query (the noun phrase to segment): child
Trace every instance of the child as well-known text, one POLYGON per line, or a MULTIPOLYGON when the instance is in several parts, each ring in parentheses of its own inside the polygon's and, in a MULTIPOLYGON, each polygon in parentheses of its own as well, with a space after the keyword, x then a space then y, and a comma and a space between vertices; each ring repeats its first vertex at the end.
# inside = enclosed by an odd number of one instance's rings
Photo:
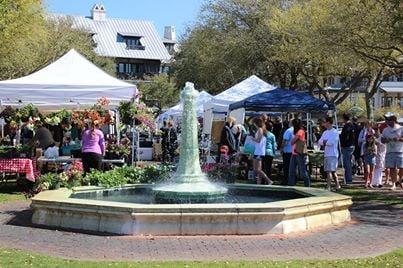
POLYGON ((370 134, 365 137, 365 141, 362 144, 362 156, 364 160, 364 170, 365 188, 372 188, 371 182, 373 177, 374 169, 376 162, 377 146, 376 148, 375 136, 372 134, 370 134))
POLYGON ((372 179, 371 185, 377 187, 381 188, 382 186, 382 175, 385 165, 386 145, 381 142, 381 133, 379 128, 375 128, 375 134, 377 150, 376 157, 376 161, 373 180, 372 179))
POLYGON ((45 158, 55 158, 59 157, 59 147, 57 147, 57 145, 53 143, 53 144, 48 147, 45 151, 44 154, 45 158))

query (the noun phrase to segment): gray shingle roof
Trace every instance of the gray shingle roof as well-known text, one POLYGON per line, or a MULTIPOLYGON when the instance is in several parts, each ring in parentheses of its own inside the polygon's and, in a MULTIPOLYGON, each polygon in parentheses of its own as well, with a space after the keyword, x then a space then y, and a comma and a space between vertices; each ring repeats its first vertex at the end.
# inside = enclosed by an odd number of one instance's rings
POLYGON ((386 92, 393 93, 402 93, 403 91, 403 82, 396 82, 384 81, 379 85, 379 89, 380 88, 386 92))
POLYGON ((68 18, 72 19, 74 27, 83 29, 91 33, 96 33, 93 37, 97 45, 95 52, 101 56, 120 58, 147 59, 152 60, 168 61, 171 58, 160 37, 157 32, 153 23, 149 21, 135 20, 125 19, 107 18, 104 20, 96 21, 89 17, 79 16, 74 16, 59 14, 53 14, 49 17, 56 19, 59 18, 68 18), (146 47, 144 50, 135 50, 127 49, 123 38, 118 33, 134 33, 137 35, 142 36, 140 40, 141 44, 146 47))

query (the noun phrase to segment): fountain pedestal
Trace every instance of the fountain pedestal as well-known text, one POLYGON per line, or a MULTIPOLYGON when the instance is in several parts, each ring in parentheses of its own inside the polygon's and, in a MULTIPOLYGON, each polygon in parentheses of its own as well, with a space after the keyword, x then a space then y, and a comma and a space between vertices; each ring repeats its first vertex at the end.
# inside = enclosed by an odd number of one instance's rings
POLYGON ((223 198, 227 191, 226 188, 210 183, 205 175, 202 171, 200 166, 199 157, 198 134, 196 110, 196 100, 199 93, 194 88, 194 84, 188 82, 181 93, 181 100, 183 104, 182 130, 180 144, 180 154, 178 167, 173 179, 173 184, 159 186, 154 189, 155 198, 158 202, 167 203, 204 203, 223 198))

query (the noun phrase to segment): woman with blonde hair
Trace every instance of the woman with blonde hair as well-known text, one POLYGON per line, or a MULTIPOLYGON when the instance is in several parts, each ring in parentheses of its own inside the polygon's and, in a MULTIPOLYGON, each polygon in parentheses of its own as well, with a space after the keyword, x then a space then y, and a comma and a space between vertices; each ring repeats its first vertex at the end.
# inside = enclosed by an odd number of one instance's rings
POLYGON ((257 176, 257 184, 268 184, 270 185, 274 183, 272 182, 264 172, 262 169, 262 159, 264 158, 266 150, 266 140, 267 132, 263 119, 260 117, 256 117, 253 121, 254 124, 257 128, 257 130, 254 138, 253 136, 252 139, 255 143, 255 147, 253 159, 253 167, 255 172, 257 176))
POLYGON ((95 121, 87 121, 88 128, 83 131, 82 136, 82 156, 83 166, 85 173, 89 173, 91 169, 101 170, 102 166, 102 159, 105 153, 105 141, 103 132, 99 128, 99 123, 96 119, 95 121))

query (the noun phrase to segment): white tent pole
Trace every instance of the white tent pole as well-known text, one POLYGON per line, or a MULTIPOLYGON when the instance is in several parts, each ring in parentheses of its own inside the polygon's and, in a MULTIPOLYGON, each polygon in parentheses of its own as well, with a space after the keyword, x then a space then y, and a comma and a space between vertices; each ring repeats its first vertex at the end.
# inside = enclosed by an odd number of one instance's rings
POLYGON ((120 126, 120 114, 118 109, 116 109, 115 112, 115 126, 116 130, 117 144, 120 145, 121 134, 119 126, 120 126))
MULTIPOLYGON (((1 120, 0 118, 1 122, 1 137, 4 138, 4 122, 5 124, 3 117, 1 120)), ((3 109, 2 101, 0 98, 0 111, 4 110, 3 109)))
POLYGON ((135 165, 135 147, 137 144, 137 142, 135 140, 135 120, 133 120, 132 133, 132 166, 135 165))
MULTIPOLYGON (((339 138, 338 149, 340 153, 341 159, 340 163, 341 161, 341 167, 344 168, 343 161, 343 157, 341 153, 341 145, 340 140, 339 138)), ((334 110, 334 117, 336 128, 337 132, 339 128, 338 126, 337 113, 336 107, 334 110)), ((344 175, 343 178, 344 184, 346 184, 346 179, 344 175)))

